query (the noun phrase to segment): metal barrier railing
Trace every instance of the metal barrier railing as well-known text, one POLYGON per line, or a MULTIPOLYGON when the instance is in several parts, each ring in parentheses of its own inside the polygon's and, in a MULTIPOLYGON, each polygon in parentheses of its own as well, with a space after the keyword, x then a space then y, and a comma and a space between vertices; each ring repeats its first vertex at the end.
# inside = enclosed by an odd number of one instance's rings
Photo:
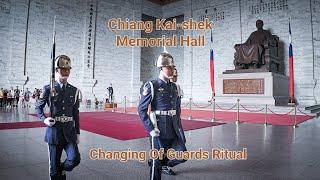
MULTIPOLYGON (((201 105, 194 102, 192 98, 189 98, 189 100, 185 105, 181 105, 181 108, 187 108, 188 110, 188 120, 192 120, 192 109, 194 105, 194 107, 202 109, 211 107, 212 109, 212 118, 211 120, 212 122, 216 120, 216 111, 218 110, 229 111, 236 110, 236 118, 235 122, 236 124, 240 124, 241 123, 240 118, 240 107, 245 111, 253 113, 263 112, 263 110, 265 115, 264 118, 264 125, 268 125, 268 112, 275 115, 279 116, 283 116, 290 115, 293 111, 294 113, 294 118, 293 127, 298 127, 297 124, 297 111, 301 112, 300 113, 309 117, 315 117, 304 112, 299 108, 298 109, 296 105, 287 112, 285 113, 277 113, 273 110, 268 107, 268 105, 259 109, 255 108, 256 109, 250 109, 244 105, 240 104, 240 99, 237 99, 237 102, 230 107, 222 107, 222 105, 217 104, 214 98, 209 101, 208 100, 208 104, 201 105)), ((123 112, 125 113, 129 112, 127 110, 128 106, 127 103, 132 104, 138 104, 140 100, 140 96, 137 100, 131 101, 129 101, 125 95, 123 99, 119 102, 114 101, 121 106, 123 103, 123 112)), ((116 112, 115 103, 113 103, 113 104, 112 108, 112 112, 116 112)))
POLYGON ((258 110, 251 110, 247 108, 241 104, 239 105, 245 110, 249 112, 260 112, 264 110, 266 108, 264 107, 258 110))
POLYGON ((284 114, 282 114, 276 113, 269 108, 268 109, 271 113, 276 115, 279 116, 284 116, 288 115, 293 111, 294 111, 295 108, 293 108, 288 112, 284 114))
POLYGON ((237 99, 237 118, 235 123, 238 124, 240 123, 240 116, 239 118, 240 112, 239 114, 240 108, 240 99, 237 99))
POLYGON ((218 108, 219 109, 226 111, 228 111, 234 109, 237 105, 238 104, 234 104, 231 108, 223 108, 217 104, 216 105, 218 108))
POLYGON ((305 115, 309 117, 315 117, 310 115, 309 115, 301 110, 296 105, 287 112, 282 114, 274 112, 272 109, 268 108, 267 104, 263 107, 259 109, 250 109, 241 104, 240 103, 240 99, 237 99, 237 103, 228 108, 222 107, 216 103, 214 97, 211 101, 210 100, 208 105, 201 106, 193 102, 192 103, 192 98, 189 98, 189 102, 184 106, 182 107, 187 107, 189 104, 189 110, 188 108, 189 113, 188 120, 192 119, 192 105, 193 105, 198 108, 206 108, 212 105, 212 117, 211 121, 214 121, 216 118, 216 110, 218 109, 226 111, 230 111, 236 108, 236 119, 235 124, 240 124, 241 123, 240 118, 240 107, 242 107, 245 111, 253 113, 263 112, 263 110, 265 115, 264 118, 264 125, 268 125, 268 112, 280 116, 284 116, 289 115, 293 112, 294 119, 293 126, 294 128, 297 127, 297 108, 300 113, 305 115))

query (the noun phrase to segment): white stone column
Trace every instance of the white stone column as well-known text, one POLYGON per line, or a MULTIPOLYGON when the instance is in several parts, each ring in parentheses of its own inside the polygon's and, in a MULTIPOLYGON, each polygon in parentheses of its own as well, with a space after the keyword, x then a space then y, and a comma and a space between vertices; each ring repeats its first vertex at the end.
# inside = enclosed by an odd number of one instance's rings
MULTIPOLYGON (((141 66, 140 68, 141 62, 141 47, 132 47, 131 50, 132 50, 131 65, 131 70, 130 89, 130 93, 126 95, 129 96, 128 99, 131 102, 135 101, 139 98, 140 88, 142 84, 140 80, 140 72, 141 66)), ((141 12, 142 1, 140 0, 133 0, 132 19, 136 21, 140 21, 141 20, 142 10, 141 12)), ((132 37, 135 38, 140 38, 141 36, 141 31, 132 31, 132 37)))

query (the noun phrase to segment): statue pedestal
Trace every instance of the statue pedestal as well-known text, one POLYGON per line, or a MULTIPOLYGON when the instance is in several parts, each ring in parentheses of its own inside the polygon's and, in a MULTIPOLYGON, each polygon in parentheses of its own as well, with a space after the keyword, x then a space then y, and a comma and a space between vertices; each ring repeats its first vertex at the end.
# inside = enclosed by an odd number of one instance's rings
POLYGON ((105 109, 110 108, 117 108, 117 103, 105 103, 105 109))
POLYGON ((255 104, 266 105, 264 104, 273 105, 287 105, 289 97, 289 78, 286 76, 281 74, 269 72, 253 72, 249 73, 233 73, 219 74, 216 83, 216 103, 236 103, 239 98, 241 104, 255 104))

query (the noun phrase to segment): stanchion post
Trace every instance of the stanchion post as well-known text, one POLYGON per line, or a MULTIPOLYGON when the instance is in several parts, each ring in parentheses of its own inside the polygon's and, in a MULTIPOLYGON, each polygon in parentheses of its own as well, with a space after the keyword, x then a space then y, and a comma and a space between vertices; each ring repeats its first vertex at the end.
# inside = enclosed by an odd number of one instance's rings
POLYGON ((267 115, 268 109, 268 105, 266 103, 265 108, 265 120, 264 125, 267 126, 268 125, 267 122, 267 115))
POLYGON ((215 98, 212 99, 213 105, 213 115, 212 122, 215 121, 215 98))
POLYGON ((235 122, 237 125, 240 124, 239 116, 239 112, 240 102, 239 104, 240 100, 241 99, 237 99, 237 115, 236 122, 235 122))
POLYGON ((191 112, 192 110, 192 98, 189 98, 189 115, 188 120, 191 120, 192 118, 191 112))
POLYGON ((126 105, 127 99, 126 101, 126 96, 124 96, 124 113, 128 112, 126 110, 126 105))
POLYGON ((293 128, 297 128, 298 126, 296 120, 297 110, 297 106, 295 103, 294 108, 294 123, 293 128))

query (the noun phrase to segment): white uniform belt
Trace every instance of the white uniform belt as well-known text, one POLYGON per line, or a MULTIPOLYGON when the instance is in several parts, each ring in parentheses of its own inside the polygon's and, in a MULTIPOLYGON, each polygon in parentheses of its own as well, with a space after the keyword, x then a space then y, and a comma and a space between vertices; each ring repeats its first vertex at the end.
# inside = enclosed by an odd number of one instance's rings
POLYGON ((53 118, 57 121, 64 123, 66 122, 73 121, 73 117, 61 116, 53 118))
POLYGON ((172 110, 164 111, 157 110, 155 111, 154 111, 156 115, 165 115, 172 116, 176 115, 176 110, 172 110))

